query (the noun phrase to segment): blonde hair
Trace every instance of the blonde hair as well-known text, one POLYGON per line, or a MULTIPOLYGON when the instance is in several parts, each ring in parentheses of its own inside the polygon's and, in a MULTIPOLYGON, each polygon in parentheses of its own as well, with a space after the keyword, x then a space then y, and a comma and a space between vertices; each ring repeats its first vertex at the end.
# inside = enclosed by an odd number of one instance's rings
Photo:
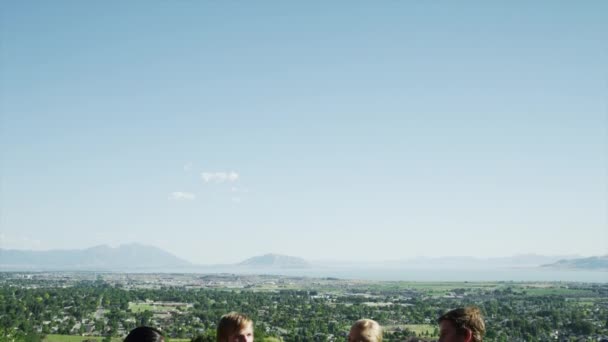
POLYGON ((473 340, 475 342, 482 342, 485 331, 485 325, 483 317, 479 308, 472 306, 455 309, 450 311, 439 317, 438 322, 439 324, 443 321, 450 321, 459 332, 462 333, 467 329, 471 331, 473 340))
POLYGON ((246 328, 249 326, 253 326, 253 322, 250 318, 243 314, 235 312, 230 312, 230 313, 223 315, 220 320, 217 329, 217 342, 227 342, 230 336, 237 333, 241 330, 246 328))
POLYGON ((383 337, 383 333, 382 328, 376 321, 369 319, 361 319, 354 323, 350 330, 348 341, 351 342, 382 342, 383 337))

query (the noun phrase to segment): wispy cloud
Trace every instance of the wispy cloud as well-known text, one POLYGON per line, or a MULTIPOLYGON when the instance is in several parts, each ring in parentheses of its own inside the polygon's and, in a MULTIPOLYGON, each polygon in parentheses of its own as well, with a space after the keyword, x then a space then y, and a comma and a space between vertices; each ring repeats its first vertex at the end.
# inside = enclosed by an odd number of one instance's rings
POLYGON ((196 197, 196 195, 192 193, 186 192, 177 191, 171 193, 168 198, 170 200, 194 200, 196 197))
POLYGON ((233 171, 228 172, 202 172, 201 175, 202 180, 206 183, 215 182, 213 183, 236 182, 239 178, 239 174, 233 171))
POLYGON ((237 204, 241 202, 241 198, 239 197, 232 197, 232 202, 236 204, 237 204))
POLYGON ((192 166, 193 166, 191 162, 186 162, 188 163, 184 164, 183 169, 186 172, 188 172, 192 170, 192 166))

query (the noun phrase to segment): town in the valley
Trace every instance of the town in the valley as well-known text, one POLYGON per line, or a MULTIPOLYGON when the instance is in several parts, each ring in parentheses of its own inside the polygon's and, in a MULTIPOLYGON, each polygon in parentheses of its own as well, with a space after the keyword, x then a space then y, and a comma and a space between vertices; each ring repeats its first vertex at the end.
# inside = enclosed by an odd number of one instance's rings
POLYGON ((130 330, 141 325, 158 327, 170 341, 214 341, 218 318, 230 311, 244 312, 255 321, 255 341, 344 341, 351 323, 361 318, 371 318, 383 325, 385 341, 435 341, 438 337, 437 317, 452 308, 470 305, 478 306, 484 314, 487 331, 484 341, 608 341, 608 283, 546 282, 389 282, 266 275, 206 274, 166 274, 75 272, 0 272, 0 341, 121 341, 130 330))

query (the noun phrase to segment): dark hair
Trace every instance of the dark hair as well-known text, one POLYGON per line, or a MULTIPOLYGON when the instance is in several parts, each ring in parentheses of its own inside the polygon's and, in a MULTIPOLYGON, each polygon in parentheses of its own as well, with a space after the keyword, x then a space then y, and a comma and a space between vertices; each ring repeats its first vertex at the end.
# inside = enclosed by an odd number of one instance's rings
POLYGON ((450 321, 461 335, 467 329, 471 331, 473 340, 475 342, 481 342, 485 333, 485 326, 482 314, 478 307, 470 306, 469 307, 454 309, 442 315, 437 321, 440 323, 443 321, 450 321))
POLYGON ((143 327, 138 327, 130 331, 129 335, 125 338, 124 342, 164 342, 164 338, 159 330, 150 327, 142 326, 143 327))

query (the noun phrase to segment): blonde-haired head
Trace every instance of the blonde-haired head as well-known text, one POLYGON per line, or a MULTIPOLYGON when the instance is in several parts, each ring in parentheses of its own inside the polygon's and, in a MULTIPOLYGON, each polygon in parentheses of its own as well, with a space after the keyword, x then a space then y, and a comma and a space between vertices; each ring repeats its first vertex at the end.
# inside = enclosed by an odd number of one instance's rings
POLYGON ((354 323, 350 330, 348 338, 348 342, 382 342, 382 334, 383 336, 382 328, 376 321, 369 319, 361 319, 354 323))
POLYGON ((230 336, 238 333, 242 330, 250 327, 253 328, 253 322, 250 318, 243 314, 235 312, 231 312, 224 315, 221 318, 217 328, 217 342, 229 342, 230 336))

